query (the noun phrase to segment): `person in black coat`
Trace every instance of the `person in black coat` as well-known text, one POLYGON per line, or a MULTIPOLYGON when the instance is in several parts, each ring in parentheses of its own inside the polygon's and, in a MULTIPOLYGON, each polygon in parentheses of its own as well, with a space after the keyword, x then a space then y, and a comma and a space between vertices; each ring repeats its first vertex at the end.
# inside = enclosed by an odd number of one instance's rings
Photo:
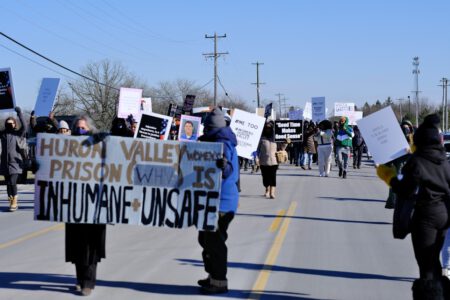
MULTIPOLYGON (((442 269, 440 261, 440 254, 445 238, 449 222, 449 215, 448 210, 450 190, 450 166, 447 160, 441 137, 438 128, 440 120, 438 115, 434 114, 426 117, 415 133, 413 138, 416 149, 404 166, 400 176, 385 180, 391 185, 393 190, 399 197, 416 198, 415 210, 412 220, 411 234, 414 251, 420 274, 420 278, 413 283, 413 299, 447 299, 449 295, 444 298, 443 283, 448 284, 442 276, 442 269)), ((390 167, 395 174, 395 167, 390 167)))
MULTIPOLYGON (((65 232, 65 246, 66 262, 71 262, 75 264, 77 281, 75 289, 85 296, 90 295, 96 284, 96 277, 97 265, 105 256, 106 224, 76 224, 66 223, 65 232)), ((74 127, 72 131, 72 135, 89 135, 93 133, 94 128, 90 119, 86 117, 82 117, 74 121, 74 127)))
POLYGON ((358 127, 354 125, 353 129, 354 135, 352 139, 353 161, 353 166, 354 170, 356 168, 360 169, 362 156, 364 144, 364 140, 358 127))
POLYGON ((18 126, 16 119, 13 117, 8 117, 5 121, 5 129, 0 132, 1 151, 0 174, 4 176, 7 187, 7 191, 9 203, 9 210, 12 212, 18 210, 18 204, 17 181, 19 176, 23 171, 23 158, 19 144, 22 142, 26 142, 25 135, 26 137, 27 127, 21 110, 18 106, 14 108, 18 116, 21 126, 18 126))

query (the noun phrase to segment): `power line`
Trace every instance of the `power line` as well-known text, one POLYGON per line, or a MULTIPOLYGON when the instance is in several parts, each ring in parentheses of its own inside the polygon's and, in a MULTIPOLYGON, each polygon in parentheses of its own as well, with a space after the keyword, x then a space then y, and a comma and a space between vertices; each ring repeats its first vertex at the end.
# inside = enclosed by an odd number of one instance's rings
POLYGON ((218 77, 218 81, 224 92, 227 97, 231 100, 232 100, 225 88, 222 83, 219 76, 218 77))
POLYGON ((0 46, 9 51, 23 58, 36 64, 40 66, 56 73, 60 75, 70 79, 75 80, 74 78, 62 73, 36 61, 30 58, 23 55, 16 51, 11 49, 8 47, 1 44, 0 45, 0 46))
MULTIPOLYGON (((55 65, 65 70, 74 74, 87 80, 111 89, 118 91, 120 91, 120 89, 115 87, 113 87, 86 76, 67 67, 45 56, 30 48, 11 37, 2 32, 0 32, 0 34, 9 40, 27 50, 38 56, 55 65)), ((205 87, 213 81, 213 79, 211 79, 211 80, 201 87, 198 89, 202 89, 205 87)), ((166 99, 171 97, 167 97, 153 96, 153 98, 161 98, 166 99)), ((152 97, 150 96, 142 96, 145 97, 152 97)), ((17 53, 19 55, 23 57, 23 56, 17 53)), ((48 67, 42 66, 46 68, 48 67)), ((60 74, 62 73, 57 72, 60 74)), ((181 95, 176 95, 179 96, 181 95)))

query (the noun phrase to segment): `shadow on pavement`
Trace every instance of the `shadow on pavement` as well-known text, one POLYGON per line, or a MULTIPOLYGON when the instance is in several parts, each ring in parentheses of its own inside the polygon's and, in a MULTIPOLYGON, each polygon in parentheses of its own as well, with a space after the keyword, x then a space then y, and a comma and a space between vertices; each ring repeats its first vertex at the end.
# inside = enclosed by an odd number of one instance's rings
POLYGON ((381 202, 385 203, 387 201, 385 200, 375 199, 357 198, 351 198, 335 197, 331 197, 326 196, 322 197, 317 197, 320 199, 334 200, 341 201, 354 201, 371 202, 381 202))
MULTIPOLYGON (((286 272, 302 274, 306 275, 310 275, 330 277, 335 277, 351 279, 372 279, 379 280, 400 281, 413 282, 416 278, 390 276, 377 274, 363 273, 340 271, 299 268, 280 266, 274 265, 270 266, 261 264, 249 263, 232 262, 228 262, 228 268, 237 268, 260 271, 261 270, 269 270, 277 272, 286 272)), ((185 259, 175 259, 183 264, 195 266, 199 267, 203 267, 203 262, 199 260, 185 259)))
MULTIPOLYGON (((0 272, 0 289, 31 290, 41 290, 58 293, 77 294, 74 289, 75 280, 74 276, 59 274, 18 273, 14 272, 0 272)), ((104 287, 121 288, 156 294, 173 295, 196 295, 201 296, 200 291, 198 286, 182 285, 160 284, 123 281, 113 281, 97 279, 96 284, 97 287, 104 287)), ((319 300, 314 298, 302 297, 306 294, 293 293, 278 291, 255 291, 230 289, 227 294, 213 295, 216 297, 230 297, 235 298, 250 299, 263 297, 265 299, 302 299, 319 300)))
MULTIPOLYGON (((356 223, 363 224, 382 225, 392 225, 392 222, 370 221, 348 220, 337 219, 327 218, 309 217, 301 216, 283 216, 280 218, 287 218, 304 220, 321 221, 337 222, 346 223, 356 223)), ((281 216, 273 215, 253 214, 237 213, 236 216, 254 217, 273 218, 279 217, 281 216)))

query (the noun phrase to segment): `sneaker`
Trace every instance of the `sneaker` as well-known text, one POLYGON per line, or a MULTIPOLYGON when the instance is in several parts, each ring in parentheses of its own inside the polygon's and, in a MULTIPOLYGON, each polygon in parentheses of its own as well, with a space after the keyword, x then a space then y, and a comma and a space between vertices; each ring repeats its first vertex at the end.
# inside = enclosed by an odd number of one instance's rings
POLYGON ((208 295, 212 294, 216 294, 227 293, 228 291, 228 290, 227 286, 225 286, 221 287, 209 284, 206 286, 202 286, 200 289, 202 294, 208 294, 208 295))
POLYGON ((450 269, 448 268, 443 268, 442 271, 442 276, 444 276, 448 278, 450 278, 450 269))
POLYGON ((301 168, 304 170, 306 170, 306 169, 302 164, 301 168))
POLYGON ((346 177, 347 172, 345 171, 343 171, 342 176, 343 179, 347 178, 346 177))
POLYGON ((343 169, 339 168, 339 176, 340 178, 343 174, 343 169))
POLYGON ((92 289, 90 288, 84 288, 81 290, 81 294, 84 296, 88 296, 92 293, 92 289))
POLYGON ((198 282, 197 282, 199 286, 204 287, 209 286, 210 284, 210 279, 208 276, 207 278, 198 280, 198 282))

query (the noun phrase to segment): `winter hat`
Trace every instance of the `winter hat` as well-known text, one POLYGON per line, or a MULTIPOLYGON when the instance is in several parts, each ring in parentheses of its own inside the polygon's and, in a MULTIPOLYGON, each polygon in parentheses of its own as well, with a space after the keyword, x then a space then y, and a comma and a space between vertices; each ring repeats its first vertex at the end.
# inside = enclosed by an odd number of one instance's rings
POLYGON ((422 124, 418 128, 415 133, 413 138, 415 146, 420 147, 441 144, 441 137, 439 131, 440 117, 436 114, 432 114, 427 116, 426 116, 422 124))
POLYGON ((69 130, 69 126, 67 122, 63 120, 62 119, 59 123, 58 129, 65 129, 69 130))
POLYGON ((226 127, 226 122, 224 117, 224 113, 220 109, 216 107, 209 113, 204 122, 204 127, 207 128, 221 128, 226 127))

